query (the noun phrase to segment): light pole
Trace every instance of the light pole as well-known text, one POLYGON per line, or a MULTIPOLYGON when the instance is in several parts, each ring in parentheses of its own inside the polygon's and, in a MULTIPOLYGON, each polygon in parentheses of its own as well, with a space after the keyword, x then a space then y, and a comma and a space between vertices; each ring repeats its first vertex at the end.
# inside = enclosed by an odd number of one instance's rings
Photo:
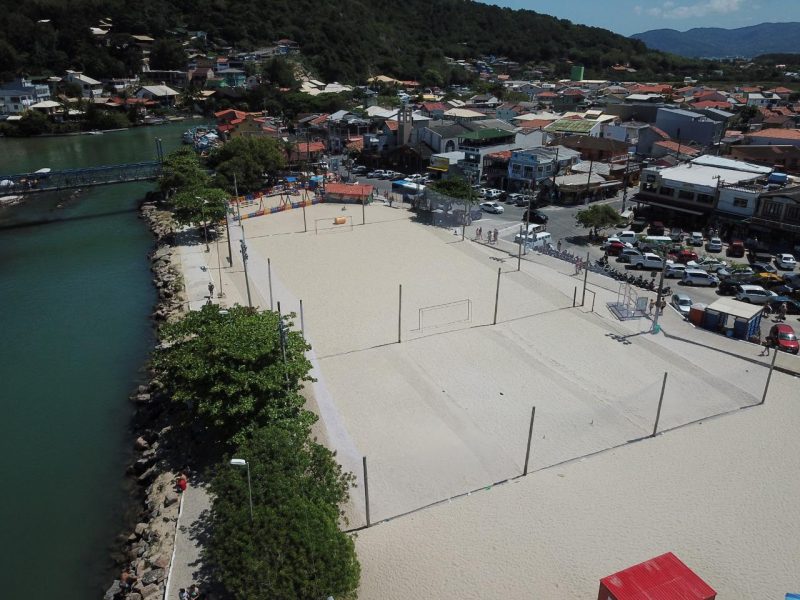
POLYGON ((205 206, 208 201, 198 196, 195 196, 195 200, 196 199, 202 202, 201 209, 201 213, 203 221, 203 225, 204 237, 206 248, 206 252, 210 251, 208 240, 207 231, 207 223, 205 217, 205 206))
POLYGON ((253 511, 252 490, 250 472, 249 463, 247 460, 238 458, 233 458, 229 461, 231 466, 242 467, 242 466, 246 467, 247 472, 247 476, 249 497, 249 503, 251 525, 253 522, 253 511))
MULTIPOLYGON (((667 263, 667 254, 666 250, 663 254, 662 259, 663 263, 658 284, 654 319, 651 331, 654 333, 659 333, 659 328, 658 323, 661 307, 663 289, 663 285, 667 263)), ((658 256, 662 256, 660 252, 658 256)))
POLYGON ((622 209, 622 213, 624 213, 626 209, 626 204, 628 189, 629 177, 628 173, 630 158, 630 152, 628 152, 626 156, 626 160, 625 171, 623 179, 623 192, 622 209))

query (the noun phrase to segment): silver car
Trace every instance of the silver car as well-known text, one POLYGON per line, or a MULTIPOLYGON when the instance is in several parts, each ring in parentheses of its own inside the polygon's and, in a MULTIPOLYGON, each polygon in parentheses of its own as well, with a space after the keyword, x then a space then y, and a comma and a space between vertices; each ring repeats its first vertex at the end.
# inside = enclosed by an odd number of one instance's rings
POLYGON ((692 299, 686 294, 677 293, 672 295, 671 302, 672 306, 683 316, 688 316, 692 303, 692 299))

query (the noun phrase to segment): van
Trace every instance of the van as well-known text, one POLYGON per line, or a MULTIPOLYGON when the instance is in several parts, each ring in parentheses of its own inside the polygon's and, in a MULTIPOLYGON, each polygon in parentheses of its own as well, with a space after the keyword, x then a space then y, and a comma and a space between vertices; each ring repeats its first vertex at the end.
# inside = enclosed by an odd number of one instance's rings
POLYGON ((714 287, 719 284, 719 279, 714 275, 700 269, 685 269, 682 280, 683 284, 688 286, 699 285, 714 287))
POLYGON ((644 239, 639 241, 637 245, 641 248, 647 250, 661 247, 670 245, 673 243, 672 239, 668 236, 661 236, 647 235, 644 239))
POLYGON ((739 291, 736 295, 736 299, 744 302, 758 304, 765 304, 778 295, 773 292, 769 291, 760 286, 743 284, 739 286, 739 291))
POLYGON ((552 245, 552 237, 550 233, 546 232, 538 232, 531 235, 526 242, 526 247, 531 248, 546 248, 552 245))
POLYGON ((616 236, 621 242, 626 243, 634 244, 637 240, 637 236, 636 232, 632 231, 620 231, 616 236))

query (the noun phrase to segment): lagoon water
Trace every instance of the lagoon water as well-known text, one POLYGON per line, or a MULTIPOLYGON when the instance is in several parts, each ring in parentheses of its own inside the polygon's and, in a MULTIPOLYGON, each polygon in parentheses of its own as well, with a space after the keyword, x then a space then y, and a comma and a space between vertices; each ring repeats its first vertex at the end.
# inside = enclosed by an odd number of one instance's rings
MULTIPOLYGON (((138 218, 137 203, 152 185, 136 183, 90 188, 73 197, 70 192, 33 196, 20 205, 0 210, 0 450, 0 596, 7 598, 54 598, 76 600, 101 597, 104 587, 111 583, 108 556, 115 535, 120 529, 132 493, 123 476, 133 440, 129 427, 132 412, 127 397, 140 380, 141 370, 154 339, 149 315, 156 299, 146 256, 154 243, 145 223, 138 218)), ((155 159, 155 138, 162 138, 166 153, 180 144, 180 133, 192 124, 188 122, 98 135, 27 139, 0 139, 0 174, 33 171, 40 168, 71 168, 155 159)))

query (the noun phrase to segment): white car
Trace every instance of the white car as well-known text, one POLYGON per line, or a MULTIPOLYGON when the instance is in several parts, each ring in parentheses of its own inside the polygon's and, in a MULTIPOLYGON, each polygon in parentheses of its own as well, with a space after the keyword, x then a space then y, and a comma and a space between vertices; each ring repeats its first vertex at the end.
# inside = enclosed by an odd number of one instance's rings
POLYGON ((700 269, 713 273, 727 267, 727 263, 713 257, 704 257, 694 261, 690 261, 686 263, 687 268, 700 269))
POLYGON ((715 275, 700 269, 686 269, 683 274, 682 283, 688 286, 698 285, 712 287, 716 287, 719 283, 719 278, 715 275))
POLYGON ((601 246, 601 249, 605 249, 609 248, 611 244, 615 242, 623 244, 625 248, 633 248, 632 244, 628 242, 624 242, 615 236, 611 236, 605 240, 601 246))
POLYGON ((703 242, 704 240, 702 232, 695 231, 691 233, 690 238, 690 242, 692 246, 699 246, 697 247, 703 246, 703 242))
POLYGON ((794 270, 796 265, 796 261, 793 255, 789 254, 780 254, 775 257, 775 262, 778 267, 785 270, 794 270))
POLYGON ((739 286, 740 290, 736 295, 736 299, 747 303, 760 304, 765 304, 778 296, 774 292, 767 290, 761 286, 744 284, 739 286))
POLYGON ((708 252, 715 252, 713 253, 721 252, 723 247, 722 240, 718 237, 712 237, 707 243, 706 248, 708 252))
POLYGON ((682 264, 674 263, 668 263, 665 269, 664 274, 664 278, 682 278, 687 266, 682 264))
POLYGON ((487 189, 484 197, 488 200, 494 200, 499 199, 502 195, 502 191, 498 189, 487 189))
POLYGON ((680 314, 684 316, 688 316, 692 303, 691 299, 688 295, 679 293, 677 294, 673 294, 671 299, 671 303, 680 314))
POLYGON ((483 202, 479 205, 482 210, 489 213, 498 214, 502 214, 504 211, 504 207, 495 201, 486 201, 488 202, 483 202))
POLYGON ((632 268, 641 269, 660 269, 664 268, 664 262, 662 258, 656 254, 650 253, 644 253, 643 255, 635 257, 631 257, 630 262, 632 268))

